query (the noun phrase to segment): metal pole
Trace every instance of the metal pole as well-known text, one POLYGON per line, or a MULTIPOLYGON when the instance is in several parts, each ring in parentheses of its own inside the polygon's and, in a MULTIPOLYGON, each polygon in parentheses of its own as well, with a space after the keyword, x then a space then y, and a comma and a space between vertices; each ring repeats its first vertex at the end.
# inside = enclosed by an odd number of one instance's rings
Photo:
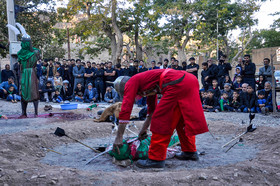
POLYGON ((275 69, 274 71, 273 57, 277 54, 272 54, 270 55, 271 59, 272 75, 272 83, 271 81, 272 85, 272 98, 273 110, 273 114, 276 114, 276 94, 275 87, 276 89, 275 78, 274 73, 275 69))
MULTIPOLYGON (((13 25, 11 26, 15 26, 15 17, 14 4, 14 0, 7 0, 7 16, 8 24, 13 25)), ((11 69, 13 69, 13 65, 15 64, 17 60, 17 56, 15 55, 11 55, 11 53, 12 47, 10 43, 9 48, 10 58, 10 63, 11 69)), ((9 43, 14 42, 12 41, 17 41, 17 38, 14 32, 10 29, 8 29, 9 41, 9 43)))
POLYGON ((70 48, 70 38, 69 33, 69 29, 67 26, 67 39, 68 53, 68 59, 71 59, 70 48))
POLYGON ((218 19, 218 10, 217 13, 217 60, 219 60, 219 54, 218 56, 219 52, 219 47, 218 36, 219 32, 218 19))

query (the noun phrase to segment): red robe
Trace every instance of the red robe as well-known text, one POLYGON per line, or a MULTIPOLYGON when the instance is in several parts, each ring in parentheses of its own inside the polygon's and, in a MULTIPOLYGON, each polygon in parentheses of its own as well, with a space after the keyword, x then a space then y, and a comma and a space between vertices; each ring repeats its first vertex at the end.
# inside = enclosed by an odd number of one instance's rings
MULTIPOLYGON (((203 133, 208 131, 207 125, 202 107, 199 94, 199 84, 197 78, 193 75, 185 71, 169 70, 162 79, 162 83, 165 84, 171 81, 177 80, 185 74, 185 78, 180 83, 173 85, 169 85, 161 90, 162 97, 158 105, 156 95, 147 97, 148 113, 153 113, 151 124, 151 131, 160 134, 172 134, 172 118, 174 109, 178 105, 183 116, 185 127, 185 132, 187 136, 191 136, 203 133)), ((125 86, 124 94, 121 111, 119 115, 119 120, 120 124, 124 123, 128 123, 136 96, 138 92, 144 92, 154 88, 159 84, 161 75, 165 69, 159 69, 143 72, 135 75, 129 79, 125 86)))

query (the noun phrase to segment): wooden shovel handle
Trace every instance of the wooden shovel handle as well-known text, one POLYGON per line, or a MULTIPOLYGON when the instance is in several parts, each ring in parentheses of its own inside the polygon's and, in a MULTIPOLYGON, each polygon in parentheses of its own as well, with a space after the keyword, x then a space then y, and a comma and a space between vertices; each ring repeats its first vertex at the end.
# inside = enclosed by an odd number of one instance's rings
POLYGON ((99 153, 101 152, 97 150, 79 141, 78 140, 71 137, 67 135, 64 135, 67 137, 85 146, 89 148, 95 152, 98 153, 99 153))

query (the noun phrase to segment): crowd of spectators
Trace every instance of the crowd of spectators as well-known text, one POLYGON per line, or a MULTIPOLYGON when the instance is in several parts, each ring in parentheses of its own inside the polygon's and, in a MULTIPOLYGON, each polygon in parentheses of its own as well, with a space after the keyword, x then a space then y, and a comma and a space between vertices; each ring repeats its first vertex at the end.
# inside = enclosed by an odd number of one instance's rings
MULTIPOLYGON (((96 102, 104 102, 113 103, 119 101, 119 95, 112 86, 112 82, 119 76, 131 76, 149 70, 171 68, 177 70, 184 70, 192 74, 198 78, 199 65, 195 62, 195 58, 191 57, 188 63, 184 61, 180 67, 179 61, 172 57, 171 60, 165 59, 163 63, 159 62, 151 61, 149 69, 145 64, 143 60, 133 60, 125 61, 121 64, 117 64, 113 66, 112 62, 98 63, 88 61, 83 63, 80 59, 64 59, 60 63, 58 58, 42 61, 38 61, 37 68, 37 74, 39 81, 40 100, 48 102, 78 101, 87 103, 96 102)), ((201 80, 203 87, 200 91, 202 104, 205 111, 216 111, 262 112, 265 113, 272 111, 272 96, 271 85, 272 69, 268 58, 264 58, 264 67, 260 68, 258 81, 255 81, 256 65, 250 60, 250 55, 246 55, 242 58, 238 59, 239 63, 235 69, 235 73, 232 79, 230 78, 229 71, 232 70, 231 64, 227 62, 227 56, 222 54, 217 65, 211 58, 202 63, 201 80)), ((14 64, 14 71, 10 70, 10 66, 7 64, 1 74, 2 82, 0 86, 0 97, 12 102, 16 102, 20 100, 18 93, 19 75, 19 63, 14 64)), ((145 98, 138 100, 138 105, 142 106, 146 105, 145 98)))
POLYGON ((256 112, 265 114, 273 111, 272 92, 272 69, 270 65, 270 60, 267 58, 264 59, 264 66, 259 69, 259 74, 257 82, 255 77, 256 71, 256 65, 250 60, 250 55, 246 55, 242 58, 237 59, 239 63, 235 69, 235 73, 232 81, 229 75, 229 71, 232 69, 231 65, 227 61, 225 55, 221 55, 218 65, 213 64, 212 58, 202 63, 201 82, 203 87, 200 91, 201 100, 204 110, 208 112, 233 111, 234 112, 256 112))

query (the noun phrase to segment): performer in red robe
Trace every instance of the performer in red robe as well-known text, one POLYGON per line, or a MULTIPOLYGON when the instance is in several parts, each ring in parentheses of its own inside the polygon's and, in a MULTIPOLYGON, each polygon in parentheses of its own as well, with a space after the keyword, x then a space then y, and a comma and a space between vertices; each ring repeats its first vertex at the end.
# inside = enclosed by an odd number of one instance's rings
POLYGON ((180 71, 169 69, 159 69, 140 73, 130 78, 125 85, 124 93, 121 111, 119 115, 119 129, 114 144, 114 148, 118 151, 118 147, 122 145, 123 135, 126 124, 128 124, 136 95, 147 96, 148 112, 147 118, 139 134, 140 138, 144 136, 150 124, 151 125, 150 129, 152 132, 151 144, 149 148, 149 160, 139 160, 136 165, 142 168, 159 168, 164 167, 165 163, 167 147, 174 130, 176 129, 181 143, 182 153, 176 154, 176 158, 184 160, 198 160, 195 142, 195 135, 208 132, 208 129, 201 103, 199 95, 199 84, 197 78, 193 75, 184 71, 180 71), (158 105, 157 103, 157 93, 161 93, 162 97, 158 105))

